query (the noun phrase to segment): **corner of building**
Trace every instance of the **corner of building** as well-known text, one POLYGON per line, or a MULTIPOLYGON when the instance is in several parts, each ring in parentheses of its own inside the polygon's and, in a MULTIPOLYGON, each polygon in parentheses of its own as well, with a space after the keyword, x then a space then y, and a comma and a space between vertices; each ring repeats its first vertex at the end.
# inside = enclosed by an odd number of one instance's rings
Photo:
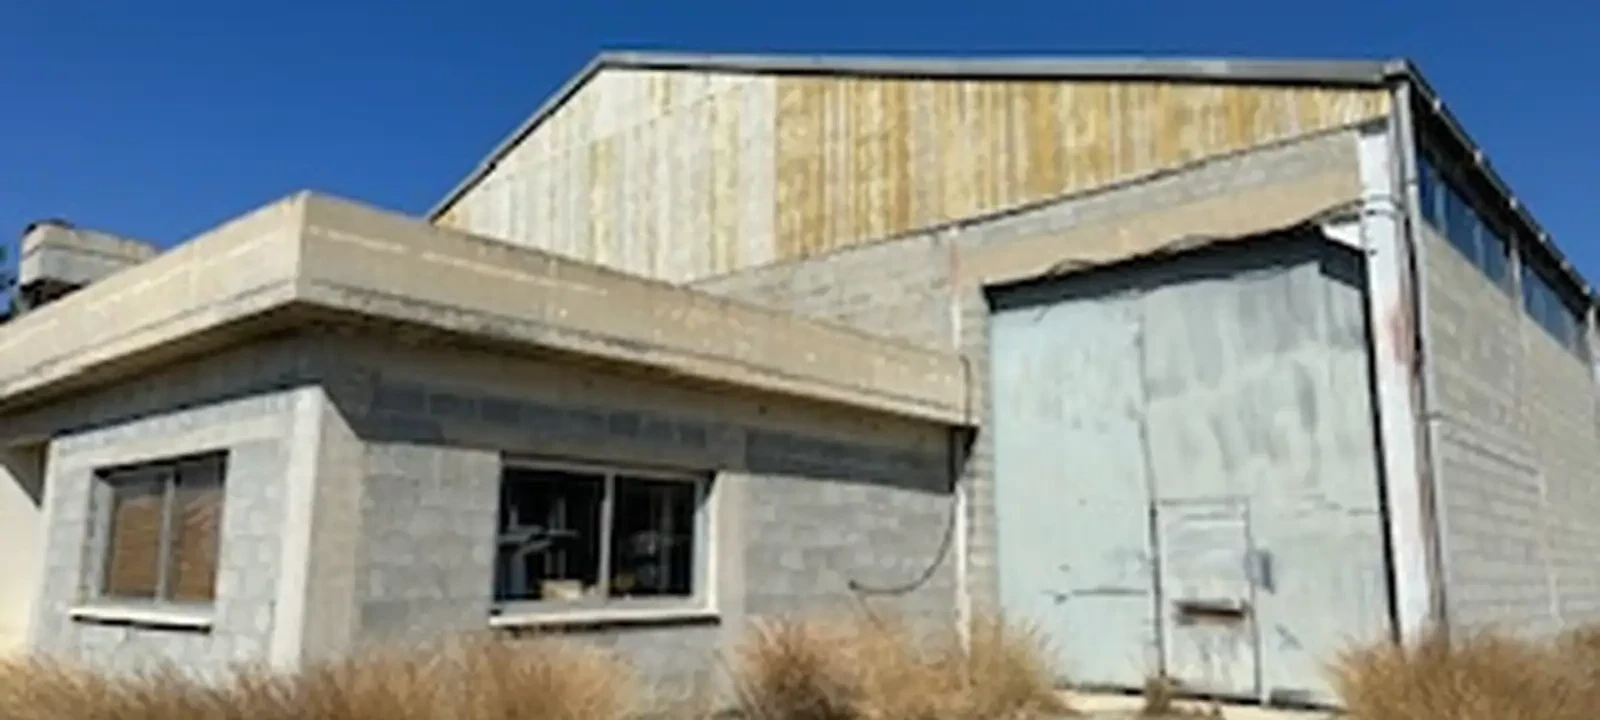
POLYGON ((0 566, 6 569, 0 573, 0 657, 26 649, 41 575, 46 523, 43 500, 45 484, 45 444, 7 445, 0 438, 0 528, 5 528, 5 542, 0 545, 0 566))

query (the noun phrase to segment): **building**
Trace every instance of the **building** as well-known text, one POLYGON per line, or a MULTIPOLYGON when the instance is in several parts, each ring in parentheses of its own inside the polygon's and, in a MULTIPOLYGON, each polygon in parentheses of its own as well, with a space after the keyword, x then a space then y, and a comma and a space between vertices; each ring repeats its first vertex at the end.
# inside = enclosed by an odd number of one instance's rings
POLYGON ((594 61, 487 158, 422 221, 310 194, 278 202, 159 255, 73 277, 67 269, 112 241, 56 223, 36 226, 25 240, 24 283, 59 288, 0 331, 0 442, 7 446, 6 527, 22 528, 11 562, 32 570, 0 580, 12 642, 117 666, 165 657, 198 666, 258 657, 289 667, 373 642, 455 630, 574 626, 622 648, 667 687, 713 683, 712 660, 754 617, 864 599, 939 620, 998 610, 1047 630, 1073 683, 1128 688, 1164 671, 1196 692, 1285 703, 1329 702, 1322 664, 1349 642, 1505 623, 1539 633, 1599 619, 1600 405, 1595 294, 1504 184, 1413 66, 1402 61, 942 60, 607 54, 594 61))

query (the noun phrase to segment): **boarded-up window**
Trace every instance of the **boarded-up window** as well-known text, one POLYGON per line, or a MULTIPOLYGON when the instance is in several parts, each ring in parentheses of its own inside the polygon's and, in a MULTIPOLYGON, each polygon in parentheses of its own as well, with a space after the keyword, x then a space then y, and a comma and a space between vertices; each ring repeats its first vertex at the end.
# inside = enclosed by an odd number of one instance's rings
POLYGON ((110 503, 101 594, 107 598, 184 603, 203 603, 214 599, 219 554, 225 454, 216 453, 193 457, 103 470, 97 473, 110 503))
POLYGON ((159 472, 134 470, 117 477, 110 487, 112 503, 106 564, 105 594, 122 597, 154 599, 158 589, 160 569, 159 547, 164 513, 164 485, 159 472))

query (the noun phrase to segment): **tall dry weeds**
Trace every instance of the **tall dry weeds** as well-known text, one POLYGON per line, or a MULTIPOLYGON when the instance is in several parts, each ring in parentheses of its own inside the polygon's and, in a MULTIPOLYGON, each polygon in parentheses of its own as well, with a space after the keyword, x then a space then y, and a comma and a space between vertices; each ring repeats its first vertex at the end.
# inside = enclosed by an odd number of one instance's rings
POLYGON ((967 644, 953 628, 920 628, 895 617, 883 618, 862 615, 851 618, 810 618, 777 620, 760 625, 741 647, 734 675, 744 713, 757 720, 996 720, 1039 717, 1066 711, 1054 686, 1055 677, 1037 634, 987 617, 974 623, 967 644))
POLYGON ((967 664, 965 674, 975 706, 972 717, 1006 717, 1006 713, 1065 714, 1068 710, 1057 687, 1060 674, 1049 659, 1052 655, 1047 638, 1034 626, 1004 621, 996 616, 980 616, 972 622, 966 656, 967 664))
POLYGON ((1495 633, 1477 633, 1449 639, 1437 632, 1412 645, 1381 644, 1344 653, 1333 666, 1334 685, 1349 713, 1364 720, 1522 720, 1592 720, 1600 714, 1600 633, 1583 630, 1546 643, 1495 633))
POLYGON ((348 660, 318 665, 296 674, 278 674, 262 668, 242 668, 219 684, 200 683, 168 668, 131 676, 111 676, 91 673, 48 660, 15 661, 0 667, 0 720, 443 720, 622 720, 635 711, 632 679, 624 666, 602 651, 574 642, 550 639, 515 642, 474 636, 417 648, 376 650, 348 660))

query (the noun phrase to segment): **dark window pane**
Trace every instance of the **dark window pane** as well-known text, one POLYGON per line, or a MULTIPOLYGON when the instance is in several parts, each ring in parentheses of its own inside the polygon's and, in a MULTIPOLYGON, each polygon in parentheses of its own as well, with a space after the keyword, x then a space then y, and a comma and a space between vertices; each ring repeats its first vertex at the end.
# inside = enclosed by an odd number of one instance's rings
POLYGON ((186 463, 179 468, 173 508, 168 576, 169 599, 178 602, 202 602, 214 599, 219 554, 221 521, 223 504, 223 468, 220 456, 186 463))
POLYGON ((1575 308, 1557 288, 1557 284, 1531 262, 1523 265, 1522 281, 1523 285, 1523 302, 1528 315, 1563 345, 1581 356, 1586 354, 1583 348, 1583 321, 1581 312, 1575 308))
POLYGON ((1542 282, 1529 263, 1523 263, 1521 272, 1522 292, 1524 306, 1529 316, 1542 324, 1543 307, 1542 282))
POLYGON ((693 483, 617 478, 613 518, 612 551, 610 587, 612 596, 687 596, 692 595, 696 497, 693 483))
POLYGON ((163 521, 165 472, 158 469, 140 469, 109 474, 104 477, 111 496, 110 518, 106 550, 103 594, 110 597, 152 599, 156 597, 159 579, 160 549, 163 521))
POLYGON ((1440 210, 1440 180, 1433 164, 1425 158, 1419 159, 1419 171, 1418 184, 1419 200, 1424 220, 1442 232, 1444 227, 1440 210))
POLYGON ((525 469, 507 469, 502 487, 499 536, 495 577, 496 600, 576 600, 595 595, 599 579, 601 499, 604 487, 602 476, 596 475, 525 469))
POLYGON ((1505 237, 1486 223, 1480 222, 1480 250, 1482 257, 1480 264, 1487 276, 1502 288, 1510 291, 1509 243, 1505 237))
POLYGON ((1471 260, 1476 264, 1479 258, 1477 237, 1478 221, 1477 216, 1465 199, 1452 187, 1447 187, 1445 192, 1446 232, 1449 240, 1471 260))

